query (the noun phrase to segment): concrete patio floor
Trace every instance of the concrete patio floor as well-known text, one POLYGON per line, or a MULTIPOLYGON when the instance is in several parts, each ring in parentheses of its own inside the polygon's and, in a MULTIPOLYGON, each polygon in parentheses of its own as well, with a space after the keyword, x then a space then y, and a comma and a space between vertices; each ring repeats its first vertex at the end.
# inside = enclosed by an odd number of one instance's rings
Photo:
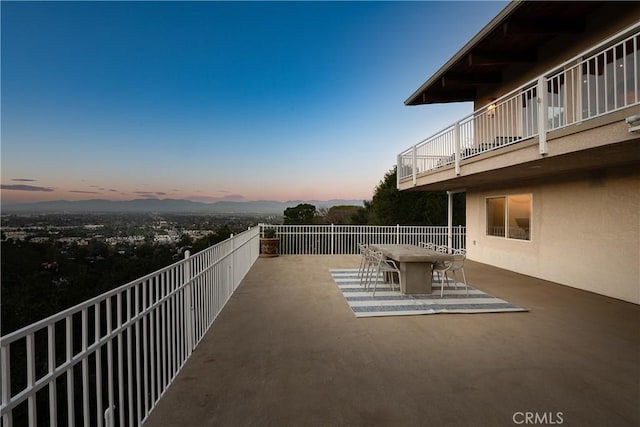
POLYGON ((329 268, 354 268, 359 264, 358 256, 284 256, 258 260, 145 424, 151 426, 499 426, 540 424, 579 426, 640 426, 640 306, 612 299, 469 261, 465 267, 469 284, 531 311, 527 312, 484 314, 447 314, 356 319, 329 275, 329 268))

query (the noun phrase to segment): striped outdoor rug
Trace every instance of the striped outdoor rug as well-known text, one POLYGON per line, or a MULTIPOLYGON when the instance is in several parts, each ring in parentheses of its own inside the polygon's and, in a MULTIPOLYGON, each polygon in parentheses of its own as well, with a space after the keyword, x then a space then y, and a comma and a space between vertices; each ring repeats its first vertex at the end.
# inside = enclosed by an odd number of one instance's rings
POLYGON ((330 269, 331 275, 356 317, 412 315, 447 313, 482 313, 528 311, 469 286, 469 295, 467 295, 463 284, 459 283, 456 290, 451 280, 444 290, 444 296, 440 298, 440 282, 433 280, 433 294, 404 295, 398 290, 391 289, 390 285, 379 281, 376 291, 376 296, 372 297, 372 290, 367 291, 359 284, 358 269, 330 269))

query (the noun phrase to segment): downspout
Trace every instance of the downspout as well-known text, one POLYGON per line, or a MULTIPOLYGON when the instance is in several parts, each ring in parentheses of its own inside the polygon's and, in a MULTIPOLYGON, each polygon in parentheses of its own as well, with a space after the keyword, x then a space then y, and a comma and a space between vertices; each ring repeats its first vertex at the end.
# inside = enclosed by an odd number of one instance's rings
MULTIPOLYGON (((448 210, 447 239, 448 245, 447 245, 450 249, 454 249, 453 243, 453 195, 459 193, 463 193, 467 190, 464 188, 455 190, 447 191, 448 205, 448 210)), ((460 248, 455 248, 456 249, 460 248)))
POLYGON ((452 210, 453 210, 453 191, 447 191, 448 205, 448 210, 447 239, 448 245, 449 250, 453 249, 453 228, 452 224, 453 214, 452 210))

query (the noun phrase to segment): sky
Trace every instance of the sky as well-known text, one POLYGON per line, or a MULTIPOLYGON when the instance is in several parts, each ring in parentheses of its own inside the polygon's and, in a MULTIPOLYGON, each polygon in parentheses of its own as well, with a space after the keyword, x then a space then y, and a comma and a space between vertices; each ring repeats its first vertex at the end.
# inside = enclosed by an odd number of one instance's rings
POLYGON ((405 107, 404 101, 506 6, 506 2, 363 2, 205 2, 107 2, 0 2, 1 28, 0 114, 1 200, 3 204, 52 200, 165 198, 212 202, 220 200, 370 200, 376 186, 396 162, 397 154, 472 112, 471 103, 405 107))

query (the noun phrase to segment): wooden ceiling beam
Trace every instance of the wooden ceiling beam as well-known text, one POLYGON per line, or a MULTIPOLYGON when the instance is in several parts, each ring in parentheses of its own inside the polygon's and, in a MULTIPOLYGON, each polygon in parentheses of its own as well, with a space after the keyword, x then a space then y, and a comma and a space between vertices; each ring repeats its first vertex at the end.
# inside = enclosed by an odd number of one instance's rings
POLYGON ((476 97, 476 90, 474 89, 468 88, 466 89, 449 90, 445 93, 431 92, 427 92, 423 94, 422 104, 435 103, 462 102, 474 101, 476 97))
POLYGON ((491 53, 473 52, 467 55, 467 63, 471 66, 483 66, 506 65, 516 63, 535 63, 537 60, 537 54, 535 50, 527 50, 529 51, 507 52, 495 52, 491 53))
POLYGON ((411 103, 404 104, 408 106, 413 106, 431 104, 440 103, 463 102, 473 102, 476 98, 476 93, 474 89, 470 91, 465 91, 447 92, 446 94, 432 93, 427 93, 423 92, 420 96, 413 99, 411 103))
POLYGON ((525 21, 517 20, 512 20, 503 24, 503 34, 505 37, 512 36, 542 35, 576 34, 583 32, 585 27, 584 23, 577 20, 560 19, 548 17, 537 20, 533 19, 525 21))
POLYGON ((462 86, 469 86, 493 84, 498 84, 502 82, 502 78, 500 73, 494 72, 492 73, 448 73, 441 78, 441 84, 443 88, 454 88, 462 86))

